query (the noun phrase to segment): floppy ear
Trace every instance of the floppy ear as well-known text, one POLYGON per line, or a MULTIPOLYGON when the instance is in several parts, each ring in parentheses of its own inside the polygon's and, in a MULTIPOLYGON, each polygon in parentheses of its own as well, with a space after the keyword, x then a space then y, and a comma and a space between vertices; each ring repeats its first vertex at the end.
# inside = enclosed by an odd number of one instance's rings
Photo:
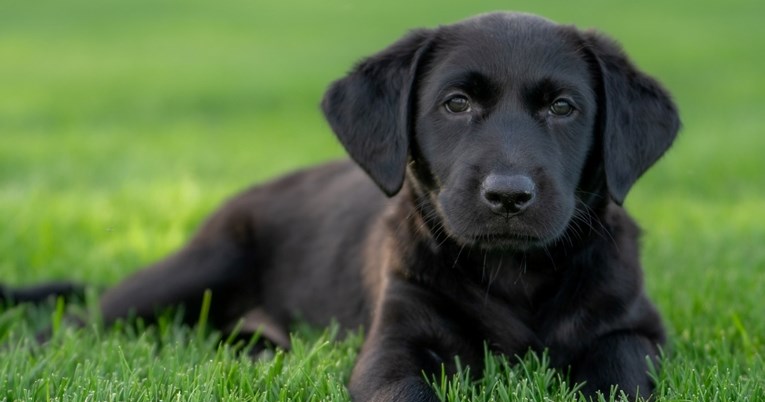
POLYGON ((403 185, 408 155, 410 134, 412 123, 411 115, 415 99, 414 86, 418 62, 427 47, 432 31, 420 30, 412 32, 381 52, 362 61, 345 77, 333 83, 326 92, 321 105, 326 118, 342 144, 351 157, 375 182, 389 196, 396 194, 403 185))
POLYGON ((669 95, 657 81, 638 70, 626 56, 615 42, 602 36, 595 32, 589 31, 584 33, 587 49, 593 53, 600 79, 599 107, 600 127, 602 132, 603 160, 607 185, 610 196, 617 204, 622 204, 629 190, 641 175, 663 155, 675 138, 680 126, 680 122, 677 110, 669 95))

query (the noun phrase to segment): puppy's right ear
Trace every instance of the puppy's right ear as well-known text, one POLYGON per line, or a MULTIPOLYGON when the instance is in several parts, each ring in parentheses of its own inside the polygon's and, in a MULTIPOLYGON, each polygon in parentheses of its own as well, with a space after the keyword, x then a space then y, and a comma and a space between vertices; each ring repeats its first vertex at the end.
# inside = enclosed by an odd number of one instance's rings
POLYGON ((416 102, 415 85, 418 64, 429 45, 433 30, 418 30, 410 33, 381 52, 362 61, 345 77, 333 83, 326 92, 321 105, 327 120, 342 144, 351 157, 374 181, 388 196, 395 195, 403 185, 411 135, 413 106, 416 102))

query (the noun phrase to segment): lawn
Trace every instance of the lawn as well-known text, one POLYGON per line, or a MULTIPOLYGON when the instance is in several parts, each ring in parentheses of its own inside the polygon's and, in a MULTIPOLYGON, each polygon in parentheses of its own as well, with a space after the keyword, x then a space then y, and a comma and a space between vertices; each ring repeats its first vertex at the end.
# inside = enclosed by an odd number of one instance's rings
MULTIPOLYGON (((657 388, 657 400, 765 401, 765 77, 765 4, 759 0, 614 2, 477 2, 393 1, 360 3, 337 0, 235 1, 5 1, 0 4, 0 283, 25 284, 52 278, 74 279, 103 288, 179 246, 220 202, 244 187, 298 167, 344 156, 316 106, 327 83, 345 73, 356 60, 380 49, 410 28, 448 23, 483 11, 508 8, 541 14, 557 21, 602 29, 620 41, 635 61, 669 87, 679 105, 685 126, 673 150, 630 192, 626 205, 645 229, 643 256, 648 291, 664 315, 671 336, 657 388)), ((247 345, 218 342, 214 333, 177 325, 170 315, 155 327, 60 329, 49 344, 41 347, 28 340, 31 333, 61 316, 54 306, 0 307, 0 400, 116 401, 201 400, 347 400, 344 387, 362 337, 338 337, 334 329, 301 328, 294 336, 295 350, 253 362, 237 351, 247 345)), ((486 370, 495 374, 474 385, 461 376, 435 386, 451 400, 570 400, 570 384, 546 366, 545 356, 525 356, 521 364, 510 367, 503 359, 489 359, 486 370)), ((66 308, 88 310, 88 304, 66 308)))

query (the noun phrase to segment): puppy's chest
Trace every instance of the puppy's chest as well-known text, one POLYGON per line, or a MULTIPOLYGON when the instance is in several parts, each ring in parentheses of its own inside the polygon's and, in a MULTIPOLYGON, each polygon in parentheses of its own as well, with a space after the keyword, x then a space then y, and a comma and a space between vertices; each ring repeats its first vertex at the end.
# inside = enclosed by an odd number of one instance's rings
POLYGON ((453 302, 462 307, 454 313, 473 318, 478 337, 488 344, 495 351, 508 354, 523 353, 530 348, 539 350, 550 346, 548 340, 555 337, 556 328, 564 323, 564 318, 550 313, 550 305, 560 302, 559 295, 561 287, 561 276, 545 267, 537 267, 508 264, 492 271, 460 275, 459 286, 461 290, 456 293, 461 295, 453 302))

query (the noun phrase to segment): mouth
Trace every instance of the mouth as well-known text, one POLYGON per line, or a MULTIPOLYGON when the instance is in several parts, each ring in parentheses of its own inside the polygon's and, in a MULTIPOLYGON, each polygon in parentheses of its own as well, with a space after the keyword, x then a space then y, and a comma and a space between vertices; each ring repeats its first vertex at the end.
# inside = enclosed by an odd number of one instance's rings
POLYGON ((548 242, 537 236, 533 236, 529 235, 512 233, 484 233, 468 236, 469 243, 485 249, 501 249, 523 251, 542 246, 548 242))

